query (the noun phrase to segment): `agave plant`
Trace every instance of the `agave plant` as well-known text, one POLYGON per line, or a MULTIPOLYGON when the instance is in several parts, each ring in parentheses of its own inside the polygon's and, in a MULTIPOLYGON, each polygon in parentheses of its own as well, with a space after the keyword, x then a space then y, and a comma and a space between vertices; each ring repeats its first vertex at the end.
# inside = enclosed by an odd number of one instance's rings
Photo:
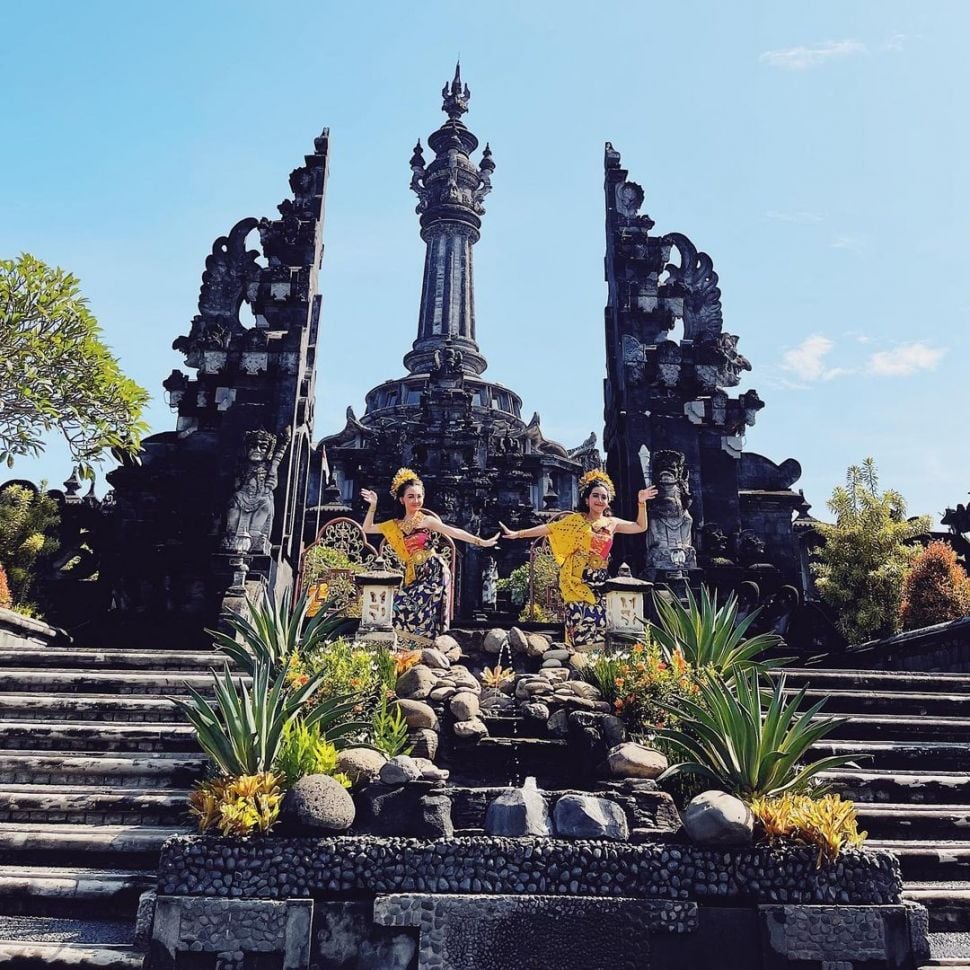
POLYGON ((277 672, 265 658, 254 663, 251 668, 252 683, 248 686, 243 678, 233 679, 228 669, 213 674, 215 706, 195 689, 190 688, 190 699, 172 698, 173 702, 185 715, 196 731, 200 745, 224 775, 230 776, 251 775, 271 771, 279 751, 284 730, 301 713, 305 726, 319 725, 321 737, 339 748, 346 746, 352 737, 368 730, 370 724, 352 719, 352 712, 362 699, 356 694, 328 697, 307 710, 307 701, 319 688, 324 675, 313 675, 298 689, 288 687, 285 669, 277 672))
POLYGON ((320 645, 343 632, 354 623, 338 611, 325 607, 308 620, 310 601, 305 594, 291 605, 291 593, 286 589, 278 603, 271 590, 265 589, 260 603, 250 604, 250 619, 231 611, 225 613, 222 618, 232 632, 208 630, 214 639, 215 646, 234 661, 243 670, 253 677, 257 665, 267 667, 274 675, 286 669, 291 657, 296 654, 307 655, 320 645))
POLYGON ((757 611, 738 619, 738 599, 732 593, 723 605, 702 586, 699 600, 688 588, 686 606, 676 599, 654 594, 654 603, 660 625, 648 624, 649 634, 670 658, 679 649, 686 661, 696 669, 710 669, 729 681, 737 671, 754 667, 765 670, 784 665, 787 661, 782 659, 756 660, 759 655, 783 642, 776 634, 761 634, 747 639, 745 635, 756 617, 757 611))
POLYGON ((761 687, 757 669, 738 670, 731 685, 716 676, 702 678, 697 700, 682 699, 663 706, 680 719, 680 728, 657 731, 688 759, 672 766, 661 777, 670 778, 685 774, 699 775, 715 785, 745 799, 805 790, 819 773, 851 762, 852 756, 833 756, 806 762, 810 747, 848 720, 843 717, 818 717, 823 700, 800 712, 805 692, 804 688, 786 701, 784 675, 777 678, 770 689, 761 687))

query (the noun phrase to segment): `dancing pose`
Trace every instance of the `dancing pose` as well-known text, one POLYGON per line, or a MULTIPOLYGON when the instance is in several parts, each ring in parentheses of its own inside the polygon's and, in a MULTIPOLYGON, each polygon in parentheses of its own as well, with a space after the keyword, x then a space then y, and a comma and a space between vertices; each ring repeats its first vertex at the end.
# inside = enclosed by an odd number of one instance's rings
POLYGON ((609 504, 615 497, 615 488, 606 471, 595 469, 581 476, 578 485, 582 509, 553 522, 521 530, 512 530, 500 523, 505 539, 519 539, 548 537, 552 553, 559 568, 559 585, 565 609, 565 637, 568 644, 579 646, 605 639, 606 613, 602 598, 602 585, 606 581, 609 556, 615 534, 637 534, 647 531, 647 502, 657 495, 657 489, 651 486, 638 491, 638 515, 636 521, 627 521, 610 515, 609 504))
POLYGON ((383 535, 405 568, 404 584, 395 597, 394 612, 394 627, 416 638, 432 640, 447 629, 448 621, 447 607, 451 578, 448 562, 433 549, 432 533, 439 533, 482 548, 490 548, 498 542, 498 534, 487 540, 443 522, 423 509, 424 487, 416 472, 408 468, 400 468, 392 481, 389 493, 402 505, 402 517, 375 524, 374 517, 377 504, 377 493, 363 488, 359 494, 369 506, 362 527, 366 533, 383 535))

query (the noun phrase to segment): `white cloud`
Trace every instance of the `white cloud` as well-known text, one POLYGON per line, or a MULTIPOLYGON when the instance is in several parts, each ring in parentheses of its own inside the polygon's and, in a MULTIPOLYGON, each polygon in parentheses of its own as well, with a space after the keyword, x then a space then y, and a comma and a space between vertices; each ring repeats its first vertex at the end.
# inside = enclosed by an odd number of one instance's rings
POLYGON ((789 211, 769 210, 764 214, 768 220, 799 224, 816 224, 822 222, 822 216, 817 213, 809 211, 789 211))
POLYGON ((897 53, 903 51, 905 43, 908 39, 906 34, 900 33, 894 33, 881 44, 881 49, 885 51, 897 53))
POLYGON ((944 355, 944 350, 932 347, 920 342, 901 345, 890 351, 882 351, 872 354, 868 360, 867 369, 870 374, 887 377, 908 376, 923 370, 931 370, 935 368, 944 355))
POLYGON ((865 240, 862 236, 851 234, 840 234, 833 239, 831 243, 831 248, 848 250, 858 252, 865 248, 865 240))
POLYGON ((821 335, 814 335, 807 338, 799 345, 786 351, 782 358, 782 369, 792 374, 796 379, 804 384, 819 381, 828 381, 852 372, 848 368, 832 368, 827 365, 826 358, 834 346, 833 340, 821 335))
POLYGON ((868 49, 865 44, 853 40, 826 41, 811 47, 804 46, 763 52, 759 57, 759 61, 773 67, 790 70, 803 70, 817 66, 831 60, 867 53, 868 49))

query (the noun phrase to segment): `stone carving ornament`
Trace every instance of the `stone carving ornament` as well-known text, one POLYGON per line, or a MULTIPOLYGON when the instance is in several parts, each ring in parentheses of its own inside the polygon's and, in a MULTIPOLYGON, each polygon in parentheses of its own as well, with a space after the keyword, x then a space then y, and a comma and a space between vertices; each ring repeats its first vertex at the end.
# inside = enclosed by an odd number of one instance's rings
POLYGON ((720 334, 723 322, 717 273, 713 270, 713 261, 708 254, 698 251, 692 242, 683 234, 674 232, 666 235, 663 239, 679 251, 681 261, 679 265, 667 263, 668 283, 682 287, 685 292, 684 301, 684 339, 697 341, 706 337, 713 338, 720 334))
POLYGON ((647 559, 649 568, 657 572, 682 575, 684 570, 697 568, 696 554, 692 541, 692 517, 688 510, 691 501, 685 457, 682 453, 670 450, 661 450, 654 453, 653 460, 652 480, 660 492, 650 507, 647 543, 647 559))
POLYGON ((231 551, 268 554, 275 509, 274 492, 278 482, 278 469, 291 439, 291 428, 286 428, 280 438, 264 430, 248 430, 245 441, 246 458, 236 479, 235 490, 229 502, 224 548, 231 551))

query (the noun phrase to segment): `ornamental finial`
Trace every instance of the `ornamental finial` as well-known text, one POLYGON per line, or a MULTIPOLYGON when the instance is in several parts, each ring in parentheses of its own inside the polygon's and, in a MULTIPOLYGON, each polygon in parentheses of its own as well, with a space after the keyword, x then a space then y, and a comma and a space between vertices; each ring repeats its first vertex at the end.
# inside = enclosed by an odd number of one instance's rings
POLYGON ((470 99, 470 91, 467 85, 462 83, 460 72, 460 61, 456 66, 455 74, 450 86, 446 83, 442 90, 443 105, 442 110, 446 112, 450 120, 455 121, 459 120, 462 114, 468 112, 468 103, 470 99))

